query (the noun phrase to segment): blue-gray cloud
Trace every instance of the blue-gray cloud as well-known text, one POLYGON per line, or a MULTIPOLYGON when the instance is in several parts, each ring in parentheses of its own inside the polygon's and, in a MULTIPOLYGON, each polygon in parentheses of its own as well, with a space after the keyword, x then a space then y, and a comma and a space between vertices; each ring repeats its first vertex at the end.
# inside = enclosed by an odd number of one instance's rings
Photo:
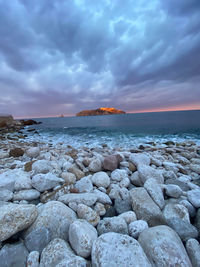
POLYGON ((84 108, 94 108, 100 106, 114 106, 129 111, 183 105, 200 104, 200 73, 200 0, 159 0, 117 1, 105 0, 100 1, 86 0, 37 0, 33 1, 19 0, 6 1, 0 0, 0 113, 12 113, 16 116, 26 116, 55 115, 60 113, 73 114, 84 108))

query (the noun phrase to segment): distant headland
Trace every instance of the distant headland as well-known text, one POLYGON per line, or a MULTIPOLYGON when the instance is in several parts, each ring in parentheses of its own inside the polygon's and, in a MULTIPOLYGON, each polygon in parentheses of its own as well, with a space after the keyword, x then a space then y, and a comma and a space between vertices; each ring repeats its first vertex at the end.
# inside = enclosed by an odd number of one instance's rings
POLYGON ((84 110, 76 114, 76 116, 88 116, 105 115, 122 114, 123 114, 127 113, 123 111, 112 107, 113 108, 101 107, 100 108, 93 110, 84 110))

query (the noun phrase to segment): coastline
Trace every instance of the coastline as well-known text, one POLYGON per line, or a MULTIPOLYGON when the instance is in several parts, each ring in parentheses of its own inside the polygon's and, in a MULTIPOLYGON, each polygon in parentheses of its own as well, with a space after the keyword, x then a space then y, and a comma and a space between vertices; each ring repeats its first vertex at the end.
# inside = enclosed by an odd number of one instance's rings
MULTIPOLYGON (((146 254, 145 259, 147 263, 151 262, 151 246, 156 245, 157 239, 145 249, 143 243, 145 238, 142 233, 148 236, 149 231, 158 231, 162 236, 169 235, 168 231, 172 231, 172 237, 161 240, 169 248, 172 241, 181 252, 177 260, 183 260, 186 265, 190 266, 190 252, 195 250, 189 243, 197 242, 200 231, 200 203, 198 197, 200 193, 200 146, 193 141, 175 142, 169 139, 159 143, 151 142, 128 147, 118 146, 110 146, 105 143, 89 147, 86 142, 84 146, 74 147, 67 138, 61 142, 54 142, 50 139, 41 138, 42 133, 35 133, 28 128, 19 133, 8 134, 1 139, 0 160, 0 166, 1 214, 12 214, 15 225, 21 224, 16 229, 11 222, 5 220, 5 216, 0 216, 0 241, 2 241, 2 250, 6 250, 9 245, 15 250, 20 243, 26 256, 18 255, 22 260, 32 259, 38 264, 44 264, 46 257, 51 259, 56 251, 56 244, 69 244, 75 250, 69 255, 70 260, 79 261, 85 266, 101 259, 98 253, 94 254, 93 250, 97 249, 102 235, 114 238, 117 245, 120 238, 130 239, 143 248, 146 254), (84 233, 91 240, 91 244, 85 255, 83 251, 87 249, 81 244, 84 233), (46 249, 49 245, 54 251, 51 256, 46 249), (45 229, 39 228, 46 223, 48 230, 48 235, 45 229), (64 231, 62 224, 64 215, 66 223, 64 231), (24 209, 31 214, 20 215, 24 209), (68 234, 72 239, 66 238, 66 228, 68 234), (23 151, 15 151, 16 147, 23 151), (37 231, 42 231, 39 237, 37 231), (19 223, 19 216, 23 217, 19 223), (46 218, 44 223, 44 213, 46 218), (93 231, 95 235, 91 236, 93 231)), ((162 250, 162 257, 167 258, 168 264, 176 262, 176 257, 170 256, 171 251, 162 250)), ((112 257, 112 244, 107 240, 106 252, 112 257)), ((127 254, 122 246, 122 258, 127 254)), ((137 257, 142 257, 139 253, 137 257)), ((128 246, 127 250, 132 249, 128 246)))

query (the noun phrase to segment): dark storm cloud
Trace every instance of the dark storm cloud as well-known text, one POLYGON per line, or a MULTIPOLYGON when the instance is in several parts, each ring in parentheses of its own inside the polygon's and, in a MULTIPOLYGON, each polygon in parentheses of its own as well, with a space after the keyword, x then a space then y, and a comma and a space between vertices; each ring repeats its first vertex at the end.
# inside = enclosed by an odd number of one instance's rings
POLYGON ((0 0, 0 90, 1 94, 0 103, 0 112, 11 113, 17 116, 55 115, 60 113, 73 114, 84 108, 95 108, 99 106, 114 106, 128 111, 183 105, 200 104, 199 76, 200 64, 200 0, 164 0, 115 1, 107 0, 98 1, 88 0, 37 0, 33 1, 19 0, 6 1, 0 0))

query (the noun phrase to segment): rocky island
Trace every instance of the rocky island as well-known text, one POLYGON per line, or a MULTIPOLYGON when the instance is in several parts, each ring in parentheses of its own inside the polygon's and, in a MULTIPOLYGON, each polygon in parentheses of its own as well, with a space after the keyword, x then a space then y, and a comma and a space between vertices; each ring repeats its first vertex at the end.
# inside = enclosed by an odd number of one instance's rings
POLYGON ((76 116, 88 116, 105 115, 119 114, 123 114, 127 113, 123 111, 112 107, 113 108, 100 107, 100 108, 93 110, 84 110, 76 114, 76 116))

